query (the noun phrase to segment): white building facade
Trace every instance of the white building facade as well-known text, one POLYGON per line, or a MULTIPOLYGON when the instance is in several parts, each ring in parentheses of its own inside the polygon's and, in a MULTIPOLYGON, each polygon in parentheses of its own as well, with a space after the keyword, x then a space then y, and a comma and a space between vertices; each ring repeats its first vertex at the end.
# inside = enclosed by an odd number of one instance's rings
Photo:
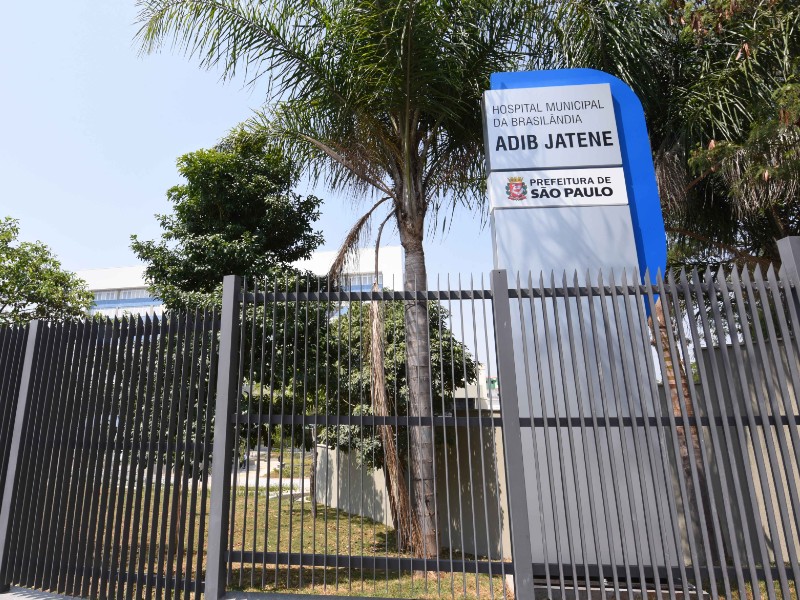
MULTIPOLYGON (((94 303, 89 314, 98 314, 110 317, 120 317, 127 314, 160 315, 164 309, 163 303, 151 293, 146 282, 144 265, 112 268, 83 270, 76 272, 77 276, 86 281, 89 289, 94 295, 94 303)), ((370 291, 376 276, 374 248, 359 250, 347 264, 341 283, 343 288, 350 291, 370 291)), ((401 246, 388 246, 381 249, 379 253, 377 280, 381 288, 397 289, 402 288, 403 274, 403 261, 401 246)), ((314 252, 311 258, 293 263, 298 269, 307 270, 321 277, 327 275, 337 253, 332 251, 314 252)))
MULTIPOLYGON (((345 265, 342 288, 351 291, 371 291, 376 276, 374 248, 360 249, 345 265)), ((378 265, 377 280, 380 288, 395 289, 403 289, 403 254, 401 246, 388 246, 381 248, 378 254, 378 265)), ((336 251, 320 251, 312 254, 311 258, 293 263, 296 268, 303 270, 307 270, 319 276, 326 276, 337 255, 336 251)))
POLYGON ((150 293, 144 276, 145 266, 132 266, 78 271, 76 275, 87 282, 88 289, 94 294, 94 302, 89 314, 98 314, 110 317, 120 317, 126 314, 150 314, 160 315, 163 311, 163 305, 161 301, 150 293))

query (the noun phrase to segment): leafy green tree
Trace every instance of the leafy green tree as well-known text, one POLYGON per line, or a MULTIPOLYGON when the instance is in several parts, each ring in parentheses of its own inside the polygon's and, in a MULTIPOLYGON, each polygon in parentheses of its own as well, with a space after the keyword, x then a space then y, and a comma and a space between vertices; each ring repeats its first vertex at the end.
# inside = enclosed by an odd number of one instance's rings
MULTIPOLYGON (((546 14, 540 5, 521 0, 330 0, 319 2, 284 0, 268 3, 245 0, 140 0, 140 38, 144 51, 155 51, 169 38, 208 67, 221 66, 226 77, 245 69, 249 78, 268 80, 268 110, 251 124, 255 131, 265 130, 305 167, 312 179, 378 199, 358 222, 344 245, 349 248, 369 226, 369 216, 395 221, 405 253, 405 289, 427 289, 424 237, 439 210, 482 203, 483 156, 479 100, 492 72, 517 69, 539 39, 525 34, 546 14)), ((430 353, 425 300, 405 302, 409 379, 409 410, 412 415, 430 415, 430 353)), ((410 434, 415 453, 410 467, 417 516, 427 534, 416 553, 431 557, 438 552, 433 503, 433 437, 429 428, 415 427, 410 434)))
MULTIPOLYGON (((372 396, 371 333, 370 307, 368 303, 351 303, 347 312, 331 322, 330 337, 337 342, 328 345, 329 391, 327 403, 320 407, 321 412, 334 415, 374 415, 372 396)), ((465 345, 457 340, 448 327, 449 312, 437 302, 429 302, 428 333, 431 342, 433 413, 439 415, 453 412, 453 392, 468 382, 474 382, 477 375, 477 365, 465 345)), ((391 415, 409 416, 408 341, 404 324, 403 303, 398 301, 382 302, 384 335, 382 340, 385 382, 394 410, 391 415)), ((329 427, 319 438, 332 447, 339 447, 356 453, 358 461, 371 469, 383 467, 383 451, 375 440, 373 428, 354 426, 329 427)))
POLYGON ((670 247, 669 264, 703 265, 712 262, 758 263, 779 259, 775 239, 798 233, 797 185, 798 177, 796 152, 799 126, 791 117, 792 94, 800 73, 800 5, 790 0, 701 0, 694 2, 647 0, 620 3, 609 0, 573 0, 554 7, 548 27, 541 33, 553 50, 549 68, 593 67, 620 77, 632 87, 642 101, 646 115, 670 247))
POLYGON ((237 129, 215 147, 186 154, 178 159, 178 168, 186 183, 172 187, 166 194, 173 206, 173 214, 156 216, 163 231, 159 241, 142 241, 134 234, 131 246, 137 257, 146 263, 146 277, 156 294, 168 308, 188 308, 220 302, 222 277, 232 274, 253 278, 289 271, 291 262, 308 257, 322 241, 322 234, 313 231, 312 224, 318 217, 321 200, 314 196, 301 196, 291 191, 299 177, 297 166, 278 148, 270 145, 265 137, 248 135, 237 129))
POLYGON ((87 290, 86 283, 74 274, 63 269, 60 263, 47 246, 39 242, 18 242, 19 225, 17 220, 9 217, 0 220, 0 325, 23 324, 34 319, 63 320, 85 317, 93 301, 93 294, 87 290))
MULTIPOLYGON (((327 283, 291 267, 291 262, 307 257, 322 241, 322 235, 312 229, 322 200, 314 196, 300 196, 292 191, 298 179, 298 169, 282 150, 270 144, 264 136, 252 136, 238 128, 213 148, 190 153, 178 158, 178 169, 187 182, 169 189, 167 195, 173 206, 171 215, 156 215, 163 231, 160 241, 141 241, 134 234, 131 246, 138 257, 146 263, 146 277, 154 292, 169 309, 193 312, 199 307, 220 305, 223 276, 233 274, 245 277, 246 290, 326 290, 327 283)), ((239 411, 257 410, 259 392, 284 400, 292 394, 291 383, 299 372, 315 368, 318 357, 313 340, 327 325, 327 316, 319 303, 308 303, 302 319, 294 303, 276 303, 274 307, 250 302, 244 315, 244 339, 243 360, 261 361, 260 368, 253 365, 258 381, 249 372, 242 386, 239 411)))
POLYGON ((553 27, 564 44, 559 66, 585 66, 598 68, 619 76, 636 90, 645 108, 670 244, 669 264, 703 265, 712 262, 758 263, 779 260, 775 239, 799 233, 797 191, 800 182, 797 150, 800 133, 797 117, 797 87, 800 75, 800 4, 786 0, 703 0, 696 2, 663 2, 650 0, 627 3, 580 0, 564 4, 563 10, 556 13, 553 27))
MULTIPOLYGON (((281 332, 267 337, 263 352, 268 359, 265 366, 270 376, 261 381, 259 371, 244 386, 242 404, 250 413, 296 415, 296 424, 253 427, 241 422, 239 440, 247 440, 248 447, 280 448, 286 442, 310 450, 314 466, 309 474, 313 478, 316 471, 316 443, 349 452, 358 463, 369 469, 385 470, 394 524, 404 545, 411 546, 414 526, 421 533, 409 509, 405 475, 408 471, 410 427, 342 425, 303 427, 303 414, 402 416, 409 415, 408 352, 403 303, 398 301, 328 305, 328 310, 313 312, 319 303, 301 302, 301 322, 308 321, 308 325, 294 325, 289 335, 299 334, 299 342, 283 345, 281 332), (375 355, 371 350, 376 341, 372 310, 377 306, 382 313, 379 337, 382 383, 375 382, 375 355), (316 339, 305 339, 308 326, 316 339), (375 388, 378 384, 385 393, 380 395, 375 388), (279 353, 271 359, 273 347, 279 353)), ((449 312, 438 303, 428 304, 428 332, 431 342, 433 415, 452 414, 454 391, 477 378, 477 366, 467 347, 457 340, 449 328, 449 312)), ((295 303, 288 302, 275 305, 279 317, 295 303)))
POLYGON ((678 8, 674 19, 681 25, 681 40, 695 51, 690 75, 714 92, 697 94, 698 101, 705 95, 707 107, 688 114, 685 122, 694 122, 686 148, 688 178, 667 198, 667 220, 672 233, 671 261, 675 264, 718 263, 757 264, 780 260, 775 241, 783 236, 800 234, 798 192, 800 184, 798 89, 800 82, 800 39, 796 33, 800 24, 800 7, 796 2, 747 0, 743 2, 703 2, 678 8))
POLYGON ((725 194, 716 194, 712 207, 702 207, 692 212, 703 219, 699 224, 706 236, 696 234, 698 227, 685 230, 686 242, 672 251, 676 261, 691 262, 699 257, 713 263, 727 262, 757 264, 781 261, 776 241, 786 236, 800 234, 800 98, 800 84, 786 84, 774 93, 775 105, 758 119, 753 121, 747 134, 738 139, 715 141, 692 152, 690 165, 696 172, 711 173, 709 177, 725 194), (708 239, 711 244, 703 244, 708 239))

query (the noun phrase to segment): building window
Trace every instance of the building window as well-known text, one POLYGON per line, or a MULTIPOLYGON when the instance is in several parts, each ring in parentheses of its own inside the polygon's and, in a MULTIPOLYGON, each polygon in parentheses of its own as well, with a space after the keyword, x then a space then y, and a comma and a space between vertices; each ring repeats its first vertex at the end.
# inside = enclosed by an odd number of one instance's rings
MULTIPOLYGON (((368 273, 346 273, 342 278, 342 288, 353 291, 360 291, 371 290, 375 277, 375 273, 372 272, 368 273)), ((383 289, 383 279, 382 272, 378 272, 378 287, 383 289)))
POLYGON ((130 299, 147 298, 151 296, 146 288, 141 288, 139 289, 125 289, 120 291, 120 299, 130 299))
POLYGON ((117 290, 106 290, 104 291, 98 291, 94 292, 94 301, 100 301, 113 300, 117 299, 117 290))

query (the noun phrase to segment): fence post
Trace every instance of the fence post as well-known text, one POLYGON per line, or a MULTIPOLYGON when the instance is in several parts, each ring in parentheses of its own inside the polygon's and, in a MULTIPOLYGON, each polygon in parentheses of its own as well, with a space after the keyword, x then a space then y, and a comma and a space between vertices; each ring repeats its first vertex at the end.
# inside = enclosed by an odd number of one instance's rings
POLYGON ((796 307, 800 312, 800 236, 787 236, 777 241, 782 266, 780 275, 786 284, 790 283, 794 285, 794 292, 787 284, 786 289, 787 302, 794 302, 796 307))
POLYGON ((505 270, 492 270, 491 283, 496 350, 497 354, 499 391, 505 460, 506 479, 514 575, 515 598, 534 598, 532 557, 526 484, 524 474, 523 455, 513 339, 507 274, 505 270))
POLYGON ((9 528, 10 515, 13 503, 14 486, 19 458, 28 398, 33 370, 34 357, 39 335, 40 321, 34 320, 29 324, 28 333, 16 409, 11 441, 9 448, 8 459, 2 504, 0 508, 0 577, 0 592, 8 591, 9 585, 6 574, 8 558, 9 528))
POLYGON ((227 580, 226 558, 229 522, 233 431, 231 414, 236 405, 238 363, 239 327, 238 315, 240 304, 241 278, 234 276, 225 276, 223 286, 223 297, 220 330, 220 339, 214 431, 211 491, 207 559, 204 592, 206 600, 217 600, 225 596, 227 580))
POLYGON ((800 287, 800 236, 788 236, 776 241, 781 259, 782 266, 786 277, 790 279, 796 286, 800 287))

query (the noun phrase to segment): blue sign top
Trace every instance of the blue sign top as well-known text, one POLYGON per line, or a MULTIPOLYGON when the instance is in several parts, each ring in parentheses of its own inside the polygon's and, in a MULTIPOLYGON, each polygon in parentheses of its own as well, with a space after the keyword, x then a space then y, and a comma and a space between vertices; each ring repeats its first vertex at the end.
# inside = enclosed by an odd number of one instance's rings
POLYGON ((619 79, 603 72, 591 69, 566 69, 562 70, 496 73, 491 76, 491 90, 546 87, 606 83, 610 85, 622 154, 623 168, 629 201, 639 266, 642 276, 649 268, 653 282, 658 271, 664 272, 667 258, 666 237, 651 151, 642 105, 630 87, 619 79))

